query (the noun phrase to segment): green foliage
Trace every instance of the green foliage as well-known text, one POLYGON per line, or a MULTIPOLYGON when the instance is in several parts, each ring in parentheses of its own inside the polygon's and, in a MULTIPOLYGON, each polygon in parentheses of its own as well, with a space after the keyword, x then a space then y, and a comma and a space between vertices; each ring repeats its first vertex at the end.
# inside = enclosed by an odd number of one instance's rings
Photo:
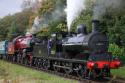
POLYGON ((110 44, 109 46, 109 50, 107 50, 113 54, 111 55, 118 57, 120 60, 123 66, 125 63, 125 48, 123 47, 119 47, 118 45, 114 44, 110 44))
MULTIPOLYGON (((55 0, 43 0, 43 1, 40 8, 39 12, 39 16, 40 16, 42 20, 42 24, 44 24, 44 23, 48 25, 47 27, 44 27, 48 29, 48 33, 47 34, 45 30, 45 33, 44 31, 39 33, 38 35, 44 36, 42 35, 46 36, 44 35, 49 36, 50 36, 52 32, 53 33, 54 33, 62 31, 63 28, 63 30, 66 29, 66 25, 65 21, 66 17, 64 13, 63 15, 64 11, 64 9, 66 4, 66 0, 57 0, 59 1, 55 0), (56 13, 59 12, 58 14, 56 13)), ((42 25, 41 26, 42 28, 42 25)))
POLYGON ((120 15, 114 14, 110 15, 108 12, 103 18, 101 21, 101 27, 103 32, 107 32, 107 33, 109 37, 110 43, 114 43, 118 45, 119 46, 125 46, 125 32, 124 34, 125 30, 125 15, 122 15, 118 14, 120 15))
POLYGON ((91 31, 92 23, 92 11, 91 11, 86 10, 82 12, 80 16, 77 17, 77 18, 73 23, 71 30, 74 31, 75 31, 77 26, 81 24, 85 24, 86 25, 89 32, 91 31))
POLYGON ((55 0, 43 0, 41 4, 41 6, 39 10, 39 15, 42 16, 40 15, 44 16, 47 16, 51 14, 51 13, 54 9, 54 4, 56 3, 55 0))
POLYGON ((8 32, 10 27, 13 20, 13 17, 9 15, 5 17, 0 20, 0 40, 2 40, 6 39, 7 35, 7 31, 8 32))
POLYGON ((110 52, 115 56, 123 56, 124 54, 124 48, 120 48, 118 45, 114 44, 110 44, 109 47, 109 52, 110 52))
POLYGON ((17 13, 14 15, 9 15, 5 17, 0 20, 0 40, 11 39, 14 37, 18 36, 19 35, 25 34, 25 33, 27 30, 28 29, 30 16, 32 15, 32 12, 29 10, 25 11, 23 11, 19 13, 17 13))
POLYGON ((58 21, 56 22, 52 22, 48 25, 51 25, 49 27, 49 31, 50 33, 54 33, 64 31, 68 28, 66 28, 66 23, 63 21, 58 21))
POLYGON ((15 26, 17 26, 15 22, 14 21, 11 25, 11 27, 9 29, 8 37, 10 40, 14 38, 13 37, 19 36, 18 35, 18 31, 19 33, 18 29, 19 28, 15 26))
POLYGON ((72 24, 72 26, 71 31, 75 31, 77 26, 81 24, 83 24, 87 26, 88 32, 91 32, 92 27, 93 13, 93 1, 91 0, 86 0, 85 5, 86 5, 86 9, 82 11, 82 13, 76 18, 72 24))
POLYGON ((64 7, 65 3, 66 5, 66 0, 57 0, 59 1, 55 0, 43 0, 41 4, 41 6, 39 10, 39 15, 42 16, 40 15, 45 16, 47 16, 51 14, 53 13, 51 12, 55 11, 53 10, 57 8, 57 6, 60 7, 64 7))

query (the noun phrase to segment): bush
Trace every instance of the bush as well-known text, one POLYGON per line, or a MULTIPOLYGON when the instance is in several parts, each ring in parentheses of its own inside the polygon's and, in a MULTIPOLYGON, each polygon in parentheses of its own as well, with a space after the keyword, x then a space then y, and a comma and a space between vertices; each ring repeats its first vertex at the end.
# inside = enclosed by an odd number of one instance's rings
POLYGON ((118 45, 114 44, 110 44, 109 46, 109 50, 108 51, 112 53, 114 56, 119 56, 117 57, 124 56, 124 48, 120 48, 118 45))
POLYGON ((113 56, 118 57, 121 62, 121 65, 125 65, 125 57, 124 50, 125 48, 122 48, 115 44, 110 44, 109 47, 109 52, 111 52, 113 56))

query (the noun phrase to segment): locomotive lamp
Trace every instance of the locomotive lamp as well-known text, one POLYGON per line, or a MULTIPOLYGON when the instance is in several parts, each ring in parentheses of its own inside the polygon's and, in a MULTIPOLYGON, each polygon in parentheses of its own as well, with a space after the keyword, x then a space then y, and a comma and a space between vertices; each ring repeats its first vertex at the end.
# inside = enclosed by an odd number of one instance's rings
POLYGON ((117 57, 115 57, 114 61, 115 65, 117 68, 120 67, 121 63, 117 57))
POLYGON ((120 61, 116 61, 116 65, 115 65, 117 68, 120 67, 121 62, 120 61))
POLYGON ((94 67, 95 63, 92 61, 88 61, 87 64, 88 69, 92 69, 94 67))

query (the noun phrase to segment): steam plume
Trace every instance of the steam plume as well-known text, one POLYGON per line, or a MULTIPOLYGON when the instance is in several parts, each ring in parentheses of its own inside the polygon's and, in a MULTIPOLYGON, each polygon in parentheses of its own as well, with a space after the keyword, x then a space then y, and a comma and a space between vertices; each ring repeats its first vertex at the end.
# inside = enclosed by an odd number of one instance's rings
POLYGON ((94 19, 101 19, 102 16, 111 9, 113 10, 111 11, 114 11, 119 12, 124 10, 125 6, 125 0, 95 0, 94 13, 94 19))
POLYGON ((60 20, 65 16, 64 9, 60 4, 62 4, 61 1, 62 0, 57 0, 55 4, 55 8, 54 9, 51 13, 52 14, 41 16, 37 16, 34 21, 34 23, 31 30, 29 31, 33 34, 38 32, 42 29, 48 27, 48 25, 50 22, 60 20))
POLYGON ((84 8, 85 10, 85 3, 84 5, 85 0, 67 0, 67 6, 66 10, 67 16, 67 21, 68 31, 70 32, 71 25, 73 21, 78 17, 76 16, 80 16, 79 15, 84 8))

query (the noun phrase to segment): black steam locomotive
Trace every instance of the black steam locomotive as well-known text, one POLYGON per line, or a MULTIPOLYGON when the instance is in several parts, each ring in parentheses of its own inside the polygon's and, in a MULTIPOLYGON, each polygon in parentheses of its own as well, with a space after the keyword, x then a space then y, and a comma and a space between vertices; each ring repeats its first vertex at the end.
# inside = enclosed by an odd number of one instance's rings
POLYGON ((78 25, 77 31, 77 35, 73 37, 69 37, 66 41, 63 42, 63 46, 66 52, 67 53, 72 55, 76 55, 82 52, 83 53, 86 51, 88 51, 89 54, 98 52, 107 52, 109 43, 106 34, 103 34, 98 31, 98 27, 99 21, 95 20, 93 22, 93 29, 92 33, 88 34, 87 35, 86 26, 83 25, 79 26, 78 25))
POLYGON ((70 36, 66 36, 69 34, 63 34, 65 33, 60 34, 56 34, 56 35, 49 39, 45 38, 42 38, 39 42, 35 40, 33 41, 36 41, 34 47, 33 54, 32 65, 41 67, 46 69, 50 69, 58 72, 62 71, 68 74, 76 73, 78 76, 83 77, 94 78, 102 76, 105 77, 110 77, 110 69, 114 69, 119 68, 120 64, 120 62, 117 58, 113 58, 113 56, 108 51, 109 42, 108 39, 107 35, 100 32, 98 30, 99 21, 95 20, 93 22, 93 28, 92 32, 88 34, 86 30, 86 26, 85 25, 81 25, 77 27, 77 33, 75 34, 70 34, 70 36))

